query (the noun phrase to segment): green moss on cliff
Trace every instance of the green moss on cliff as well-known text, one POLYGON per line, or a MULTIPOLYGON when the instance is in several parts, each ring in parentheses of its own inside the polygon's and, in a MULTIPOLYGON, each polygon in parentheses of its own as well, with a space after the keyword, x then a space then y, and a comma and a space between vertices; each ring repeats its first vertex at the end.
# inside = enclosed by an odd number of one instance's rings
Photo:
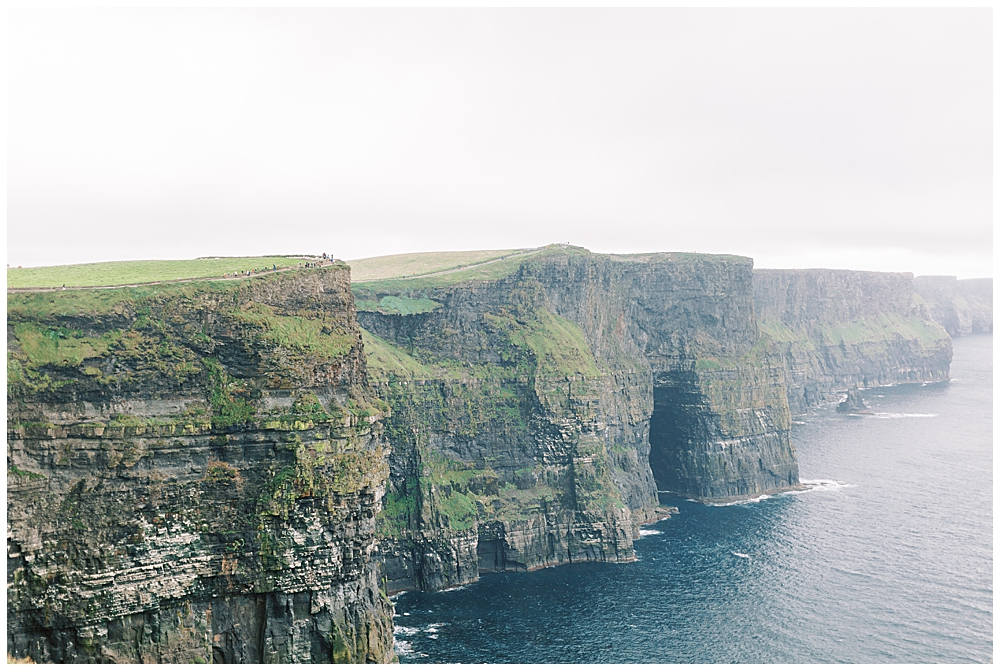
POLYGON ((273 307, 260 303, 254 303, 248 307, 235 307, 228 312, 238 324, 254 327, 259 330, 261 339, 270 344, 305 351, 330 360, 342 357, 354 347, 357 341, 354 333, 340 325, 314 315, 305 317, 301 316, 277 314, 273 307))
POLYGON ((421 363, 401 349, 361 328, 369 374, 375 379, 384 380, 390 375, 403 378, 411 378, 428 379, 434 376, 430 368, 421 363))
POLYGON ((400 296, 383 296, 378 302, 367 300, 357 301, 356 306, 358 311, 370 311, 385 314, 391 314, 410 315, 431 312, 443 306, 439 302, 425 298, 411 298, 400 296))

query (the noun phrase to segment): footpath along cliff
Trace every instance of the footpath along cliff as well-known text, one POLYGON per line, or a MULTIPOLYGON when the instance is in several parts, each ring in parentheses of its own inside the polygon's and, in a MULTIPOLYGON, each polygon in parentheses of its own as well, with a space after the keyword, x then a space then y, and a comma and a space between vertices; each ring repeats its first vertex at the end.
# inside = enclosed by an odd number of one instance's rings
POLYGON ((319 270, 293 272, 238 282, 204 282, 131 289, 8 294, 8 571, 7 616, 8 653, 40 662, 386 662, 392 660, 392 607, 377 585, 374 527, 388 472, 380 420, 386 407, 369 390, 346 264, 319 270))
POLYGON ((13 656, 47 662, 392 662, 392 592, 407 589, 437 590, 476 581, 482 572, 527 570, 569 562, 632 562, 639 525, 670 514, 659 502, 659 491, 705 501, 728 501, 797 486, 798 468, 790 435, 791 413, 842 400, 846 390, 893 383, 946 380, 951 356, 950 340, 907 274, 756 270, 748 257, 693 254, 601 255, 561 244, 544 248, 477 254, 428 271, 420 254, 396 261, 362 260, 363 280, 353 282, 344 263, 224 281, 197 281, 125 288, 8 294, 8 649, 13 656))

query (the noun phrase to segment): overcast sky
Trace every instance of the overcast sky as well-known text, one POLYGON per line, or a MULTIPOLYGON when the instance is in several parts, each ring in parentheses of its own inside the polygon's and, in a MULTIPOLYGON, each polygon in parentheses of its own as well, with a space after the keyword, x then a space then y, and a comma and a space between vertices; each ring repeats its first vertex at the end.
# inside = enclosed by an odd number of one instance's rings
POLYGON ((601 252, 694 251, 751 255, 759 267, 832 267, 975 276, 992 276, 992 16, 989 8, 965 10, 898 9, 382 10, 10 10, 8 113, 8 264, 38 265, 126 259, 320 252, 347 259, 413 251, 531 247, 563 241, 601 252))

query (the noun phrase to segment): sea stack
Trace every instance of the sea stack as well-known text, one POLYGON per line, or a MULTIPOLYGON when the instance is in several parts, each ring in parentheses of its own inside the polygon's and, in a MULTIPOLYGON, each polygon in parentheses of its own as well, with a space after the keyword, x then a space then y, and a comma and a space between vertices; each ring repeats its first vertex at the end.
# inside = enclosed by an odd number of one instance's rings
POLYGON ((853 385, 847 392, 846 399, 840 403, 837 409, 838 412, 848 414, 871 414, 871 412, 865 403, 857 386, 853 385))

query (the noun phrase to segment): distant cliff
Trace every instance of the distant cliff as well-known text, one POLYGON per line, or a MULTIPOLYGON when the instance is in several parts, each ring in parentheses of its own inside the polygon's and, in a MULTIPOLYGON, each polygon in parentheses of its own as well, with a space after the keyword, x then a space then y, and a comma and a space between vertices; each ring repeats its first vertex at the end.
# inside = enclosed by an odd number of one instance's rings
POLYGON ((972 333, 993 333, 993 295, 992 278, 958 280, 955 276, 919 276, 914 279, 914 289, 927 306, 932 317, 939 323, 953 336, 966 335, 972 333))
POLYGON ((914 293, 912 274, 833 270, 759 270, 754 271, 754 299, 760 329, 768 348, 779 353, 785 362, 788 402, 792 412, 802 412, 813 406, 843 400, 842 393, 855 385, 861 388, 900 383, 944 381, 948 379, 952 352, 950 338, 942 326, 933 320, 927 309, 914 293))
POLYGON ((101 291, 67 291, 8 295, 8 563, 7 628, 9 654, 42 662, 386 662, 392 660, 392 607, 378 585, 373 551, 375 526, 388 472, 380 421, 386 408, 367 387, 363 350, 349 286, 349 269, 341 266, 238 281, 196 283, 101 291))
POLYGON ((390 489, 381 522, 382 548, 390 589, 438 589, 475 580, 485 570, 523 570, 570 561, 632 561, 638 524, 657 515, 657 488, 712 501, 750 496, 796 484, 798 479, 780 363, 756 346, 749 258, 675 254, 609 257, 571 248, 536 257, 491 281, 363 283, 354 287, 361 311, 370 376, 381 381, 381 397, 394 408, 387 427, 393 446, 390 489))

